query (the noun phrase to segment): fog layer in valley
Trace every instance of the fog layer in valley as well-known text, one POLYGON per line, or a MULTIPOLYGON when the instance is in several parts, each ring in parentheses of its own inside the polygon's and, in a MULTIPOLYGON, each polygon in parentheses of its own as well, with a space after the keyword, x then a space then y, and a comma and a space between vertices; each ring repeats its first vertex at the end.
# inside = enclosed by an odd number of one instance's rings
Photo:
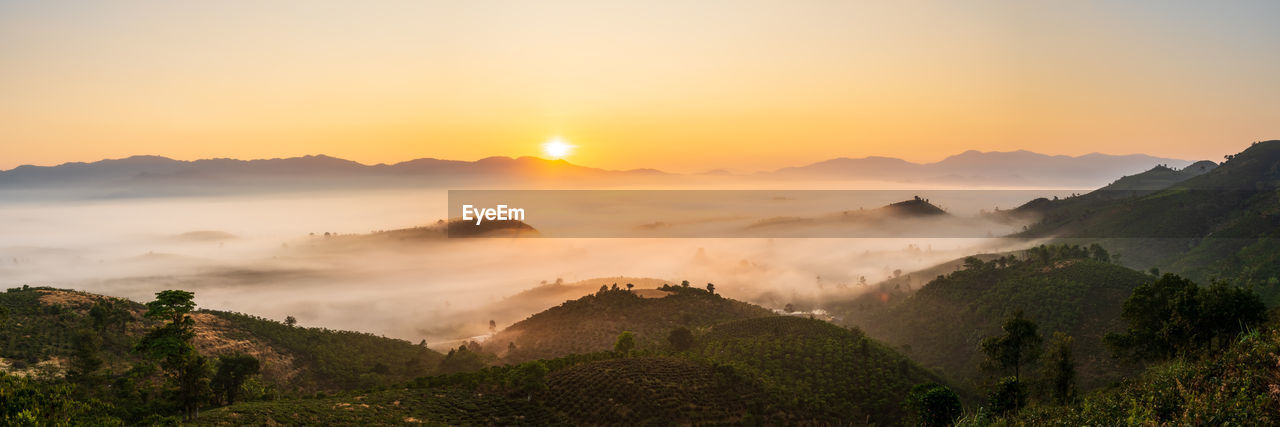
MULTIPOLYGON (((278 319, 294 315, 301 325, 356 330, 439 345, 487 333, 489 319, 505 326, 604 284, 633 282, 646 289, 687 279, 699 287, 713 281, 722 294, 778 308, 795 299, 814 301, 852 296, 900 270, 906 273, 975 252, 1009 250, 1032 242, 981 238, 517 238, 452 239, 428 234, 370 232, 430 225, 447 216, 446 191, 437 189, 375 192, 322 192, 191 198, 146 198, 80 201, 0 200, 0 282, 4 287, 55 286, 147 301, 160 289, 194 290, 200 307, 240 312, 278 319), (522 292, 544 285, 538 292, 522 292), (577 285, 582 280, 605 278, 577 285)), ((983 206, 1013 207, 1027 199, 1023 192, 1009 192, 1006 200, 985 200, 983 206)), ((627 219, 627 224, 680 221, 680 217, 627 219)), ((965 200, 933 200, 944 206, 966 206, 965 200)), ((852 202, 846 209, 877 208, 870 200, 862 206, 852 202)), ((958 216, 976 216, 977 212, 951 211, 958 216)))

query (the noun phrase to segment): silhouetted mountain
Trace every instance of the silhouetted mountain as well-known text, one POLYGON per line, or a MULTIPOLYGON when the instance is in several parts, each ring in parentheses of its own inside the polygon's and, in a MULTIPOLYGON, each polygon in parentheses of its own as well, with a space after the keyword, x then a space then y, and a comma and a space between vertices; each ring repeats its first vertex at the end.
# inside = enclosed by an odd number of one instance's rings
POLYGON ((842 158, 746 176, 736 175, 720 170, 691 175, 673 174, 654 169, 608 170, 575 165, 563 160, 550 160, 533 157, 492 157, 471 161, 424 158, 392 164, 367 165, 323 155, 271 159, 241 160, 222 158, 183 161, 157 156, 137 156, 86 163, 75 162, 52 166, 20 166, 0 173, 0 190, 29 190, 29 197, 57 197, 56 189, 75 197, 131 197, 222 194, 292 190, 318 190, 378 187, 478 186, 495 185, 531 187, 562 184, 578 187, 636 184, 679 184, 694 178, 705 180, 767 180, 772 182, 781 179, 860 180, 931 184, 1096 186, 1114 177, 1148 169, 1160 163, 1179 168, 1190 162, 1139 155, 1118 156, 1093 154, 1077 157, 1043 155, 1025 151, 1009 152, 987 152, 967 151, 935 163, 919 164, 889 157, 842 158))
POLYGON ((213 159, 182 161, 156 156, 140 156, 87 163, 67 163, 55 166, 22 166, 0 173, 0 189, 37 191, 60 190, 96 197, 131 197, 216 194, 292 190, 323 190, 348 188, 510 185, 532 185, 572 183, 580 185, 626 183, 633 179, 661 179, 669 174, 651 169, 616 171, 578 166, 563 160, 549 160, 533 157, 490 157, 472 162, 426 158, 391 164, 369 165, 322 155, 290 158, 253 160, 213 159))
POLYGON ((922 164, 887 157, 841 158, 824 161, 805 166, 784 168, 763 175, 779 178, 848 179, 907 182, 933 184, 1030 185, 1078 186, 1094 187, 1102 185, 1117 176, 1136 173, 1163 164, 1179 168, 1189 165, 1189 161, 1154 157, 1141 154, 1123 155, 1091 154, 1075 157, 1059 155, 1051 156, 1022 150, 1011 152, 982 152, 971 150, 944 159, 938 162, 922 164))

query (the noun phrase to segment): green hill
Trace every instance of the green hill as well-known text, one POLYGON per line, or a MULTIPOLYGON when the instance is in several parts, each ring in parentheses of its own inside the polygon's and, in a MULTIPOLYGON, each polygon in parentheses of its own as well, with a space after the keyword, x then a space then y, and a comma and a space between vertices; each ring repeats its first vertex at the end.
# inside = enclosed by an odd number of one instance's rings
POLYGON ((278 424, 384 424, 423 423, 437 425, 511 424, 634 425, 661 424, 731 424, 756 421, 772 423, 834 422, 778 401, 765 384, 726 365, 672 356, 638 354, 630 357, 614 353, 594 353, 511 366, 493 367, 477 372, 425 378, 401 388, 363 393, 351 393, 319 399, 295 399, 242 403, 208 411, 197 423, 211 425, 278 424))
POLYGON ((1040 332, 1047 337, 1057 330, 1076 337, 1080 382, 1085 389, 1101 386, 1132 370, 1111 358, 1101 339, 1106 332, 1123 329, 1119 316, 1122 303, 1134 288, 1153 278, 1142 273, 1097 259, 1107 258, 1103 253, 1070 246, 1046 246, 989 261, 971 257, 964 269, 936 278, 910 296, 890 299, 864 298, 832 308, 834 314, 862 328, 871 336, 902 348, 911 358, 972 390, 992 376, 979 368, 985 356, 976 349, 983 338, 1000 334, 1000 321, 1019 309, 1040 326, 1040 332))
POLYGON ((785 402, 837 419, 860 422, 889 423, 903 419, 906 414, 901 403, 915 384, 943 382, 938 376, 921 368, 904 356, 856 330, 850 330, 819 320, 786 316, 772 316, 730 322, 714 326, 701 339, 700 346, 692 352, 700 357, 734 366, 776 388, 785 402))
POLYGON ((603 352, 573 355, 515 365, 492 366, 477 371, 421 378, 405 387, 369 392, 349 392, 334 397, 241 403, 209 411, 198 421, 203 424, 340 423, 399 423, 410 420, 432 424, 572 424, 576 425, 701 424, 838 424, 895 423, 907 416, 902 403, 914 385, 942 381, 891 349, 857 332, 817 320, 783 316, 770 316, 720 323, 695 337, 695 346, 683 352, 658 347, 629 353, 603 352))
MULTIPOLYGON (((235 313, 202 310, 192 314, 195 324, 194 346, 202 354, 211 355, 244 353, 259 359, 262 364, 263 378, 279 392, 313 392, 317 390, 344 390, 401 383, 432 372, 442 359, 440 353, 403 341, 363 333, 291 326, 281 322, 235 313)), ((142 316, 146 308, 138 302, 75 291, 38 287, 21 287, 0 294, 0 307, 8 314, 0 329, 0 363, 7 372, 35 375, 42 371, 55 377, 64 375, 74 354, 79 333, 91 334, 101 342, 96 352, 103 360, 105 369, 119 376, 143 359, 131 349, 155 322, 142 316)))
POLYGON ((625 288, 615 290, 602 285, 600 291, 535 314, 497 333, 483 344, 484 351, 495 353, 509 363, 551 358, 577 353, 587 353, 612 349, 619 334, 625 331, 633 332, 641 348, 663 344, 670 329, 681 326, 695 329, 733 320, 772 315, 771 310, 723 297, 698 288, 668 285, 660 298, 648 291, 644 292, 655 297, 647 298, 625 288))
POLYGON ((1207 282, 1214 278, 1232 279, 1255 288, 1273 305, 1280 299, 1280 208, 1280 139, 1258 143, 1230 158, 1217 168, 1180 182, 1166 189, 1130 198, 1086 200, 1061 203, 1046 214, 1043 220, 1022 234, 1027 237, 1044 236, 1087 239, 1100 242, 1119 255, 1123 263, 1141 269, 1156 267, 1164 271, 1178 273, 1200 282, 1207 282))

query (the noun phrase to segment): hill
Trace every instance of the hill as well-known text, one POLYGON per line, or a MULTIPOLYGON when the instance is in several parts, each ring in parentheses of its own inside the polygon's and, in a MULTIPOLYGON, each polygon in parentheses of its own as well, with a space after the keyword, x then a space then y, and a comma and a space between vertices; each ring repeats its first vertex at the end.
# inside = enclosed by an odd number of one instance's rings
MULTIPOLYGON (((401 383, 432 372, 443 358, 439 353, 407 342, 363 333, 291 326, 281 322, 237 313, 201 310, 191 314, 195 324, 194 346, 202 355, 247 354, 261 360, 264 381, 278 393, 308 393, 320 390, 336 391, 401 383)), ((64 376, 78 348, 81 333, 93 334, 101 343, 96 353, 103 359, 105 371, 123 374, 142 359, 132 347, 156 322, 141 316, 147 309, 138 302, 75 291, 35 287, 21 287, 0 294, 0 307, 8 314, 0 331, 0 357, 5 371, 25 375, 64 376)))
POLYGON ((1167 272, 1179 273, 1201 283, 1216 278, 1230 279, 1256 288, 1272 305, 1280 300, 1280 235, 1280 170, 1280 139, 1257 143, 1213 169, 1156 192, 1117 200, 1099 198, 1080 202, 1062 203, 1022 235, 1030 237, 1045 236, 1086 239, 1100 242, 1119 255, 1123 263, 1141 269, 1155 267, 1167 272))
POLYGON ((665 286, 662 290, 668 295, 658 298, 646 298, 628 290, 624 283, 618 290, 602 285, 597 293, 563 303, 518 322, 489 338, 483 344, 484 350, 498 355, 508 362, 514 363, 536 359, 552 358, 575 353, 587 353, 611 349, 619 334, 625 331, 634 333, 641 347, 658 345, 664 341, 669 330, 681 326, 694 329, 732 320, 771 315, 771 311, 764 308, 725 298, 702 289, 679 286, 665 286))
POLYGON ((771 316, 730 322, 713 326, 700 340, 694 354, 717 362, 729 364, 779 388, 783 399, 798 407, 810 408, 831 418, 880 424, 901 421, 907 414, 901 403, 912 387, 918 384, 944 382, 936 375, 920 367, 909 359, 881 343, 866 337, 860 330, 850 330, 819 320, 787 316, 771 316))
POLYGON ((211 410, 198 421, 202 424, 259 424, 307 422, 380 423, 420 422, 450 424, 721 424, 835 424, 892 423, 906 416, 901 403, 915 384, 940 382, 937 376, 924 370, 900 354, 858 332, 816 320, 782 316, 770 316, 717 324, 698 336, 693 347, 683 351, 658 346, 633 353, 601 352, 485 368, 479 371, 422 378, 403 388, 353 393, 319 399, 285 399, 268 402, 247 402, 211 410))
POLYGON ((913 217, 922 216, 947 215, 946 211, 917 196, 913 199, 900 202, 893 203, 879 209, 889 215, 913 217))
POLYGON ((198 424, 219 425, 320 423, 325 424, 387 424, 420 423, 458 425, 491 424, 588 425, 703 424, 733 424, 746 422, 793 423, 832 422, 776 400, 764 383, 745 375, 730 366, 661 355, 639 355, 628 357, 612 353, 597 353, 487 369, 480 372, 424 378, 402 388, 313 399, 289 399, 264 402, 247 402, 211 410, 198 420, 198 424))
POLYGON ((1066 246, 1043 246, 1019 254, 997 257, 988 262, 974 256, 967 259, 962 269, 933 279, 913 294, 890 298, 874 295, 831 307, 834 314, 864 329, 871 336, 902 348, 911 358, 966 387, 975 388, 992 376, 979 368, 984 356, 975 349, 983 338, 1000 334, 1000 321, 1019 309, 1040 326, 1040 333, 1047 337, 1057 330, 1076 337, 1080 384, 1085 390, 1103 385, 1134 369, 1112 359, 1101 342, 1105 332, 1121 330, 1120 307, 1135 287, 1150 280, 1150 276, 1106 261, 1105 252, 1066 246))
MULTIPOLYGON (((212 311, 194 311, 194 344, 201 355, 250 354, 263 363, 262 380, 251 379, 237 403, 208 410, 193 422, 200 424, 346 423, 353 424, 425 423, 440 424, 737 424, 890 423, 906 417, 903 401, 914 385, 941 382, 938 377, 865 335, 818 320, 773 315, 767 310, 692 287, 664 285, 652 299, 612 286, 533 316, 498 335, 540 339, 514 342, 531 350, 526 354, 510 352, 508 361, 540 352, 566 355, 500 366, 477 345, 459 347, 444 357, 408 343, 358 333, 303 328, 246 315, 212 311), (587 352, 578 348, 610 347, 621 330, 633 331, 639 345, 635 350, 587 352), (667 335, 678 328, 692 328, 688 343, 680 346, 667 335), (584 326, 566 329, 570 321, 584 326)), ((0 295, 6 318, 2 336, 6 361, 28 366, 9 366, 0 375, 0 396, 18 392, 32 409, 48 420, 93 419, 100 421, 166 422, 156 414, 170 411, 151 396, 160 381, 131 350, 139 334, 157 325, 139 316, 145 309, 141 304, 83 293, 45 288, 17 288, 0 295), (86 367, 85 340, 76 331, 94 327, 104 344, 93 352, 106 362, 90 376, 62 377, 67 368, 86 367)))
POLYGON ((1036 198, 1012 210, 998 211, 993 214, 1014 218, 1054 221, 1054 219, 1080 214, 1101 203, 1144 196, 1165 189, 1189 179, 1216 169, 1218 164, 1211 161, 1201 160, 1181 169, 1172 168, 1166 165, 1159 165, 1139 174, 1124 176, 1113 182, 1089 193, 1061 199, 1036 198))

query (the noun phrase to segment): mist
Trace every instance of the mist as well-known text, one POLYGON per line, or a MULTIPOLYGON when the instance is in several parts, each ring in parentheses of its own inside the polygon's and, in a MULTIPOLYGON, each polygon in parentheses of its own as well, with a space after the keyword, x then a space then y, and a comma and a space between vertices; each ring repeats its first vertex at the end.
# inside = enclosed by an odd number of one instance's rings
MULTIPOLYGON (((438 189, 377 191, 315 191, 268 195, 42 201, 30 198, 0 202, 0 281, 6 288, 27 285, 77 289, 146 302, 159 290, 182 289, 195 292, 199 307, 246 313, 280 320, 294 315, 302 326, 363 331, 417 342, 424 339, 435 347, 486 334, 491 319, 502 328, 564 301, 591 292, 602 284, 635 282, 640 289, 688 280, 697 287, 715 282, 718 293, 777 309, 795 301, 821 302, 852 297, 899 271, 912 272, 969 254, 1018 249, 1034 242, 994 238, 449 238, 427 234, 373 232, 427 226, 447 217, 446 191, 438 189)), ((626 217, 619 227, 671 219, 669 210, 664 218, 626 217)), ((983 200, 982 207, 998 202, 1016 206, 1024 194, 1009 194, 1004 201, 983 200)), ((968 216, 953 226, 972 227, 968 216)))

